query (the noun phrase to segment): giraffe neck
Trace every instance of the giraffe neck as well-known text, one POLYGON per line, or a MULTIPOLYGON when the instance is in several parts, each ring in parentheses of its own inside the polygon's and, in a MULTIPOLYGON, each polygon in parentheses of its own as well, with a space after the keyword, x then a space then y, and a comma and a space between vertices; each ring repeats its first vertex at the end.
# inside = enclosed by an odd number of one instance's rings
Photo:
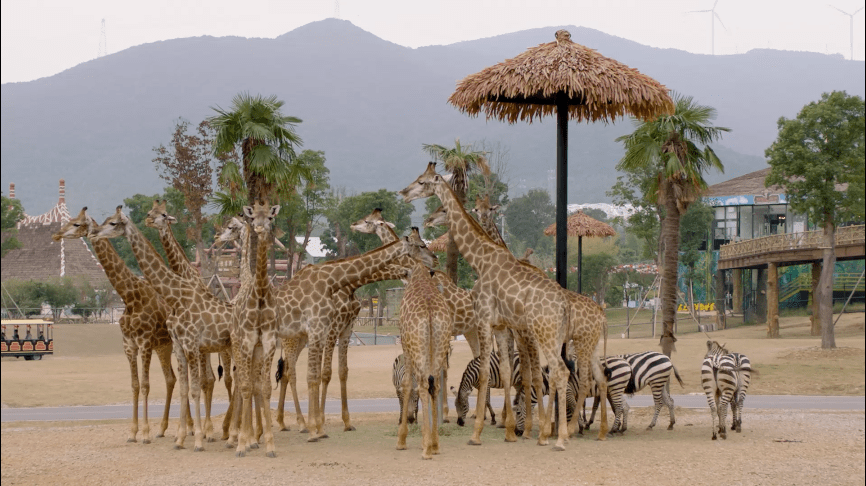
POLYGON ((254 277, 250 269, 249 258, 249 248, 251 243, 250 232, 251 232, 250 227, 246 224, 244 224, 241 234, 240 259, 240 289, 237 295, 244 295, 246 290, 252 284, 254 277))
POLYGON ((161 242, 165 250, 170 267, 176 273, 189 280, 195 281, 199 280, 199 274, 197 270, 192 267, 184 251, 177 241, 169 224, 165 224, 163 227, 159 228, 159 233, 161 242))
POLYGON ((103 237, 90 240, 97 258, 102 266, 110 283, 124 302, 131 302, 135 292, 142 282, 125 264, 109 241, 103 237))
POLYGON ((257 248, 256 264, 255 285, 255 290, 258 297, 265 296, 270 289, 270 283, 268 279, 267 267, 268 261, 268 256, 271 244, 271 238, 269 234, 260 234, 258 239, 257 248))
POLYGON ((462 291, 466 293, 466 290, 459 287, 449 278, 445 278, 437 279, 437 282, 442 285, 442 291, 443 295, 447 300, 451 301, 458 297, 458 293, 462 291))
POLYGON ((484 217, 480 219, 480 224, 489 238, 499 245, 505 247, 506 245, 502 236, 499 230, 494 221, 492 217, 484 217))
POLYGON ((345 287, 368 278, 376 272, 381 270, 390 262, 404 253, 403 242, 398 240, 358 256, 326 263, 321 266, 321 270, 328 269, 331 278, 327 281, 335 288, 345 287))
POLYGON ((150 241, 145 238, 136 225, 129 221, 125 226, 125 234, 131 245, 134 254, 144 275, 156 289, 160 294, 167 298, 173 295, 173 290, 177 289, 185 280, 168 269, 150 241))
POLYGON ((405 270, 401 266, 395 265, 387 265, 381 269, 370 274, 364 278, 360 278, 352 283, 349 287, 353 292, 362 286, 371 283, 388 280, 398 280, 405 277, 405 270))
POLYGON ((510 254, 507 250, 495 243, 486 233, 476 220, 469 216, 460 203, 456 195, 447 183, 443 182, 434 185, 434 191, 446 209, 452 237, 465 260, 477 271, 485 266, 489 257, 504 252, 510 254))
POLYGON ((383 244, 386 245, 395 241, 400 240, 394 229, 387 225, 377 226, 377 230, 376 232, 383 244))

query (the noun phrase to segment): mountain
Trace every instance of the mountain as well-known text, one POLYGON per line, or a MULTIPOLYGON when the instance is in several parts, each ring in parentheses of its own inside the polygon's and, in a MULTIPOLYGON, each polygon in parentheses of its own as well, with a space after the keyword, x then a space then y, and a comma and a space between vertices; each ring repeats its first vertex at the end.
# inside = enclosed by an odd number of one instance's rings
MULTIPOLYGON (((514 125, 465 116, 446 102, 460 78, 522 52, 529 47, 553 40, 553 32, 566 27, 574 40, 637 69, 670 87, 718 110, 717 124, 734 130, 714 147, 727 168, 725 174, 709 174, 711 184, 766 167, 762 152, 776 138, 778 117, 793 117, 804 104, 819 99, 822 92, 841 89, 864 97, 864 63, 813 53, 760 50, 732 56, 697 55, 671 49, 653 48, 587 28, 573 26, 541 28, 449 45, 412 49, 382 40, 346 21, 330 19, 308 24, 273 39, 197 37, 149 43, 86 62, 51 77, 0 86, 0 128, 2 135, 2 182, 4 193, 10 182, 16 183, 17 195, 30 215, 47 211, 57 200, 57 179, 66 179, 67 200, 72 207, 88 205, 95 216, 106 215, 125 198, 137 193, 156 194, 165 186, 154 169, 152 148, 169 142, 175 119, 182 117, 195 123, 213 114, 212 106, 229 107, 232 97, 241 91, 273 95, 286 102, 284 113, 304 120, 297 128, 306 148, 325 151, 333 185, 358 192, 383 188, 399 190, 416 177, 430 158, 421 150, 421 143, 453 144, 455 137, 464 142, 482 141, 508 148, 512 197, 534 187, 548 188, 548 173, 555 165, 555 118, 514 125)), ((613 139, 633 130, 629 119, 607 124, 572 124, 569 133, 570 203, 608 201, 604 194, 616 180, 615 165, 623 151, 613 139)))

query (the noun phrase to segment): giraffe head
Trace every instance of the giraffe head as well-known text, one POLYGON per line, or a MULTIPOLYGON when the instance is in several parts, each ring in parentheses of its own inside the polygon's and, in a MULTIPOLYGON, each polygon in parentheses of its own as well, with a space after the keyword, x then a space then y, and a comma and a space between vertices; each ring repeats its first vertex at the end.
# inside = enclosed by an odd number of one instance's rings
POLYGON ((161 230, 167 228, 168 225, 176 223, 177 219, 174 217, 167 214, 166 201, 157 199, 153 201, 152 209, 147 214, 145 220, 146 226, 161 230))
POLYGON ((434 194, 434 188, 437 184, 441 184, 446 182, 444 178, 435 171, 435 162, 430 162, 424 172, 412 183, 397 193, 404 198, 405 203, 418 199, 430 197, 434 194))
POLYGON ((128 226, 132 224, 128 217, 122 212, 122 206, 117 206, 115 214, 111 215, 104 221, 102 225, 97 226, 92 232, 92 237, 99 238, 107 238, 111 239, 119 237, 125 234, 128 226))
POLYGON ((448 223, 447 215, 447 211, 444 207, 440 205, 438 209, 431 213, 429 217, 425 221, 424 226, 429 227, 446 226, 448 223))
POLYGON ((279 212, 281 205, 268 206, 267 203, 258 202, 251 206, 243 206, 244 216, 250 220, 251 228, 259 235, 270 235, 275 228, 274 223, 275 217, 279 212))
POLYGON ((91 227, 91 219, 86 213, 88 207, 84 207, 77 216, 64 224, 60 229, 60 230, 52 235, 52 238, 55 242, 65 238, 72 239, 87 237, 91 227))
POLYGON ((378 233, 385 229, 382 224, 386 225, 392 229, 396 226, 392 223, 385 221, 382 215, 382 208, 375 208, 370 214, 350 225, 350 229, 362 233, 369 234, 378 233))
POLYGON ((479 221, 483 222, 488 221, 493 221, 495 213, 500 207, 500 205, 490 205, 489 195, 486 195, 477 197, 475 203, 475 207, 470 211, 477 216, 479 221))
POLYGON ((408 242, 412 245, 409 256, 422 262, 426 266, 430 268, 436 267, 438 264, 438 259, 435 255, 426 245, 420 235, 418 227, 412 227, 410 233, 407 237, 408 242))
POLYGON ((244 232, 246 231, 246 224, 238 217, 232 217, 228 224, 227 223, 217 237, 217 240, 224 243, 227 242, 238 242, 242 241, 244 232))

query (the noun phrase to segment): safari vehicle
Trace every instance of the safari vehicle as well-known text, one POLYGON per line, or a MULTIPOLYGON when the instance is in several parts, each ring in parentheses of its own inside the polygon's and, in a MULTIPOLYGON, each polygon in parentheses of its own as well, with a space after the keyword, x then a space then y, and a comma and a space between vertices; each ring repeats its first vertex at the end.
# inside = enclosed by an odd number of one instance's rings
POLYGON ((53 354, 53 324, 49 322, 30 320, 2 320, 2 343, 0 343, 0 357, 22 357, 26 360, 41 360, 43 356, 53 354))

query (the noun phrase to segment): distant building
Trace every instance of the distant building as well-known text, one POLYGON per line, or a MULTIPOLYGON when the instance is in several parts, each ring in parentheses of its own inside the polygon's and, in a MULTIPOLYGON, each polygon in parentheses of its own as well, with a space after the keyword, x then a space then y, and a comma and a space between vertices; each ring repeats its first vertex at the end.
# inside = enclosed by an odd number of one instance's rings
MULTIPOLYGON (((0 264, 0 274, 3 282, 11 279, 40 281, 55 277, 82 277, 93 285, 107 280, 103 269, 83 239, 79 240, 62 240, 55 243, 51 237, 63 224, 71 219, 65 200, 65 182, 62 178, 59 182, 59 196, 58 203, 46 213, 36 216, 25 215, 24 219, 18 224, 16 237, 21 244, 21 248, 7 253, 0 264)), ((15 199, 15 184, 10 184, 9 198, 15 199)))

